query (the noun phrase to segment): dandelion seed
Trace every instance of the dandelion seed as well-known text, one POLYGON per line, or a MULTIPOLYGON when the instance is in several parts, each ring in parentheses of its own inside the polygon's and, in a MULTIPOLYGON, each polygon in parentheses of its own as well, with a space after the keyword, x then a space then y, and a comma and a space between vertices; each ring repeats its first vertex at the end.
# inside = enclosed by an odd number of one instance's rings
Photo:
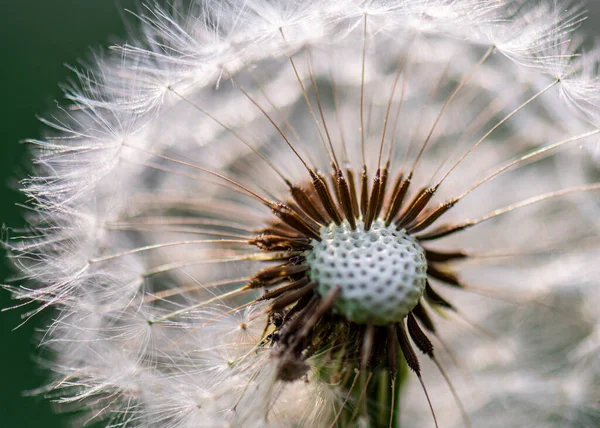
POLYGON ((489 426, 491 419, 501 426, 598 424, 598 309, 588 304, 597 296, 598 220, 589 214, 600 191, 600 183, 574 169, 565 159, 587 160, 580 146, 597 142, 600 87, 595 76, 596 54, 582 54, 572 35, 583 18, 579 9, 566 3, 501 2, 488 0, 342 1, 197 1, 191 7, 150 5, 138 14, 144 37, 96 64, 96 70, 75 71, 80 83, 66 90, 73 107, 45 122, 59 134, 33 143, 39 150, 35 175, 24 183, 33 210, 31 235, 9 242, 15 263, 33 286, 11 287, 17 298, 36 301, 57 311, 42 343, 54 353, 55 382, 46 390, 61 403, 88 411, 83 422, 102 421, 110 426, 325 426, 489 426))

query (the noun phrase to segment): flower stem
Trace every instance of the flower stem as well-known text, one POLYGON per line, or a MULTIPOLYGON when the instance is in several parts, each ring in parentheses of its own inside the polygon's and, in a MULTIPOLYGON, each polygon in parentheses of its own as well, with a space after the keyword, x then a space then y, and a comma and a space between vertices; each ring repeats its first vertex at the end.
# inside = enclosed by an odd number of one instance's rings
POLYGON ((401 390, 406 382, 409 372, 405 362, 402 358, 398 366, 398 372, 395 379, 391 379, 390 374, 387 368, 378 368, 372 373, 356 373, 351 376, 346 376, 342 383, 342 389, 346 392, 347 400, 343 408, 338 410, 339 414, 336 423, 332 426, 343 427, 355 426, 359 427, 380 428, 400 428, 400 409, 401 390), (358 375, 358 380, 354 378, 358 375))

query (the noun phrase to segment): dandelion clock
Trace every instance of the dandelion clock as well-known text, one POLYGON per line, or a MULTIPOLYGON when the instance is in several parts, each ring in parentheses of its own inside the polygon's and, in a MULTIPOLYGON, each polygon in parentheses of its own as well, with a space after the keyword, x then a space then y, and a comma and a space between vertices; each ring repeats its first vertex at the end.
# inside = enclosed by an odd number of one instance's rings
POLYGON ((17 299, 38 304, 26 317, 45 310, 53 315, 39 342, 52 374, 48 385, 39 390, 62 411, 74 411, 74 426, 141 427, 592 427, 600 425, 599 220, 600 171, 594 156, 598 149, 600 101, 596 51, 583 49, 577 30, 585 15, 574 3, 556 1, 439 0, 387 1, 200 0, 142 7, 134 14, 138 26, 128 43, 112 47, 85 68, 73 67, 74 79, 65 88, 66 102, 45 120, 46 136, 31 141, 34 161, 23 187, 30 211, 28 231, 5 242, 20 276, 9 288, 17 299))

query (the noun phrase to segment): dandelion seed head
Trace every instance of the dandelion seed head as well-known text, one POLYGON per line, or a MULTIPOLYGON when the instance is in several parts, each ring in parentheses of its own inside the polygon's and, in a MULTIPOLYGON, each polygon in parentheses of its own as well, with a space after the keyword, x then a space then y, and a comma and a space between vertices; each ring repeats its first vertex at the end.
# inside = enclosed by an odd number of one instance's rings
POLYGON ((48 137, 33 141, 37 165, 24 185, 31 206, 30 230, 7 244, 24 279, 15 296, 56 310, 41 342, 51 355, 48 365, 57 379, 46 389, 65 407, 86 410, 83 422, 104 420, 109 426, 172 427, 387 426, 397 418, 411 427, 431 425, 432 408, 441 426, 483 425, 494 419, 501 426, 588 422, 596 416, 599 318, 597 305, 598 207, 594 199, 600 185, 580 147, 597 142, 600 113, 597 54, 584 52, 575 31, 583 18, 580 9, 566 2, 473 0, 195 1, 188 7, 177 1, 168 9, 152 3, 135 14, 141 31, 106 54, 97 54, 89 67, 72 69, 76 77, 64 88, 70 104, 47 120, 48 137), (483 390, 473 395, 463 372, 469 371, 483 390), (560 422, 547 416, 560 407, 560 422))

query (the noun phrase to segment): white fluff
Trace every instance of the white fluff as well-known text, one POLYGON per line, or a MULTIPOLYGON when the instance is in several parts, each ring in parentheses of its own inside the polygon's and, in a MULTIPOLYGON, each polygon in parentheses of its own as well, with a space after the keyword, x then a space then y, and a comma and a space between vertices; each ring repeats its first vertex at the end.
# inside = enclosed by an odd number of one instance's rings
MULTIPOLYGON (((170 427, 328 427, 345 393, 319 379, 317 366, 302 380, 290 384, 277 381, 271 352, 260 344, 265 324, 264 305, 230 311, 257 296, 252 292, 223 299, 266 265, 254 247, 240 243, 275 218, 256 198, 195 166, 214 170, 271 200, 288 198, 280 173, 295 183, 307 182, 306 170, 262 112, 240 91, 241 87, 266 111, 310 165, 327 172, 332 162, 321 141, 327 141, 312 89, 309 65, 317 82, 336 82, 337 95, 323 94, 324 117, 337 155, 359 172, 362 164, 361 134, 366 136, 366 164, 374 172, 391 90, 401 57, 408 62, 393 99, 384 155, 393 137, 392 162, 398 171, 402 160, 413 158, 441 114, 415 174, 415 188, 436 181, 497 123, 503 121, 443 182, 439 198, 456 197, 501 166, 536 149, 572 139, 510 168, 471 192, 448 213, 448 220, 476 219, 503 206, 569 187, 594 184, 593 165, 582 146, 596 143, 600 116, 600 85, 597 75, 598 51, 581 54, 573 32, 582 18, 580 9, 565 2, 474 0, 195 0, 191 7, 177 0, 167 9, 153 3, 139 11, 140 31, 132 42, 95 58, 89 69, 76 69, 74 82, 64 87, 68 104, 45 122, 49 129, 46 138, 32 141, 35 159, 31 176, 22 183, 32 211, 28 233, 7 243, 24 279, 11 288, 16 297, 56 309, 42 342, 52 355, 49 365, 55 376, 51 396, 60 403, 89 411, 77 424, 101 419, 109 426, 170 427), (364 127, 359 117, 364 43, 364 127), (457 84, 472 73, 449 106, 443 106, 457 84), (307 89, 318 125, 307 107, 300 82, 307 89), (299 76, 295 75, 288 56, 293 55, 299 76), (395 123, 402 90, 402 109, 395 123)), ((554 198, 499 216, 442 242, 480 254, 460 272, 473 287, 485 287, 496 299, 458 291, 448 292, 465 315, 500 335, 495 341, 465 332, 459 317, 441 321, 441 336, 476 379, 476 396, 437 341, 436 346, 476 426, 572 426, 596 426, 599 422, 598 307, 588 302, 598 298, 598 190, 554 198), (558 305, 573 317, 570 324, 543 305, 558 305), (552 419, 551 411, 560 413, 564 419, 552 419)), ((460 413, 440 375, 425 363, 424 378, 442 427, 461 426, 460 413)), ((402 419, 409 426, 430 426, 430 413, 416 382, 410 381, 402 398, 402 419)))

